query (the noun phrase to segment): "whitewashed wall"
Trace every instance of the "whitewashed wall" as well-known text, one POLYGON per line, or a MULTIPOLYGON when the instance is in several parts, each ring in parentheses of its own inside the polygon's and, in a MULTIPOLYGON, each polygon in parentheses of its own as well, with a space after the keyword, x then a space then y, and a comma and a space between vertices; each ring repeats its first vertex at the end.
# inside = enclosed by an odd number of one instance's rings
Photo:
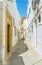
MULTIPOLYGON (((29 33, 31 34, 31 41, 35 47, 37 44, 37 48, 40 53, 42 53, 42 9, 41 8, 41 12, 40 16, 41 14, 41 19, 40 23, 36 23, 39 25, 41 26, 38 26, 37 29, 37 40, 36 37, 36 27, 34 22, 33 26, 33 34, 29 33), (41 24, 41 25, 40 25, 40 24, 41 24)), ((28 17, 28 13, 29 15, 28 20, 28 25, 30 28, 29 24, 32 23, 32 20, 35 15, 37 11, 37 10, 34 11, 31 9, 31 13, 29 14, 29 10, 31 7, 32 8, 30 5, 30 4, 29 4, 28 8, 29 7, 27 11, 27 15, 28 17)), ((39 9, 42 5, 42 0, 40 0, 39 7, 39 9)), ((29 0, 29 2, 30 3, 30 1, 33 1, 31 0, 29 0)), ((38 18, 37 21, 35 22, 38 22, 38 18)))
MULTIPOLYGON (((20 16, 18 10, 17 11, 16 1, 15 0, 12 2, 8 1, 7 4, 8 6, 7 7, 10 12, 12 17, 13 17, 15 23, 16 29, 20 28, 20 16)), ((13 30, 12 43, 13 48, 16 44, 18 40, 17 34, 16 37, 14 34, 14 28, 13 26, 13 30)), ((17 33, 17 29, 16 32, 17 33)))
POLYGON ((5 37, 6 33, 5 32, 6 28, 5 30, 6 26, 6 6, 7 0, 3 0, 2 3, 3 1, 3 10, 2 14, 3 12, 2 23, 2 48, 3 46, 2 55, 2 61, 4 61, 5 57, 5 48, 6 36, 5 37))
POLYGON ((37 46, 39 52, 42 53, 42 25, 40 25, 37 30, 37 37, 38 35, 37 42, 38 42, 37 44, 38 48, 37 46))
MULTIPOLYGON (((42 53, 42 13, 41 14, 41 20, 39 24, 38 23, 37 32, 37 46, 38 50, 40 53, 41 55, 42 53)), ((41 8, 41 13, 42 11, 42 10, 41 8)))
POLYGON ((42 0, 40 0, 39 7, 42 5, 42 0))
POLYGON ((17 44, 18 40, 17 34, 15 37, 15 30, 13 24, 12 26, 12 47, 13 47, 17 44))
POLYGON ((8 1, 7 4, 8 6, 7 7, 9 10, 12 16, 15 20, 15 24, 18 29, 19 27, 20 19, 20 15, 17 8, 16 4, 16 0, 15 0, 12 2, 8 1))
MULTIPOLYGON (((6 29, 5 30, 6 26, 6 5, 8 9, 11 14, 11 15, 15 20, 16 23, 15 23, 18 28, 19 28, 19 24, 20 16, 18 12, 16 6, 16 2, 14 5, 14 2, 10 3, 12 2, 7 2, 7 0, 3 0, 2 2, 3 4, 2 9, 3 7, 2 14, 3 12, 2 23, 2 48, 3 46, 2 55, 2 61, 6 60, 5 59, 5 50, 6 38, 5 34, 6 35, 5 31, 6 29), (8 7, 8 5, 9 5, 9 6, 8 7), (17 17, 17 15, 18 15, 18 16, 17 17)), ((16 42, 17 44, 18 38, 17 36, 14 36, 14 31, 13 29, 12 41, 12 46, 15 46, 16 42)))
POLYGON ((3 9, 2 6, 3 4, 1 0, 0 2, 0 48, 2 45, 2 18, 3 14, 2 16, 3 9))

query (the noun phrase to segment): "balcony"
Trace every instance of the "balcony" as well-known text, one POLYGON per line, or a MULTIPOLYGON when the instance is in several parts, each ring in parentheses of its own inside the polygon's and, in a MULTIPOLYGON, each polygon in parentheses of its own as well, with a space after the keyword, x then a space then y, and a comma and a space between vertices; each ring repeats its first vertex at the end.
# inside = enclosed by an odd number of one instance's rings
POLYGON ((35 0, 32 0, 32 9, 35 10, 36 8, 36 4, 35 0))
POLYGON ((37 5, 38 3, 39 5, 40 0, 35 0, 37 5))
POLYGON ((38 5, 40 1, 41 0, 32 0, 32 9, 35 10, 36 9, 36 5, 38 5))

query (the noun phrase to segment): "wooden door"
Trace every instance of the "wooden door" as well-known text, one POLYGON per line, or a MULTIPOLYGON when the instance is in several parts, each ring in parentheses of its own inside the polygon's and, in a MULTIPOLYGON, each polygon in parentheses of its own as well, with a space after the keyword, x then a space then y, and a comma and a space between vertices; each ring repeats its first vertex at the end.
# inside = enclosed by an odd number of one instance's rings
POLYGON ((10 26, 11 25, 7 24, 7 51, 9 54, 10 50, 10 26))

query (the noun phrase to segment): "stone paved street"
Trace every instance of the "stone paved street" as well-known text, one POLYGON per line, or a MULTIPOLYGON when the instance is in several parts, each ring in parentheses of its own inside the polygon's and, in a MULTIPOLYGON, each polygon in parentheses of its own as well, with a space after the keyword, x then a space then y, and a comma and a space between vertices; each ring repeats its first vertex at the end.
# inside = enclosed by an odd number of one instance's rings
POLYGON ((13 53, 12 54, 6 62, 7 63, 3 65, 42 65, 42 56, 40 56, 36 49, 28 42, 24 42, 23 40, 19 41, 18 42, 14 49, 13 48, 13 53), (29 49, 28 50, 28 48, 29 48, 29 49))
POLYGON ((23 40, 22 40, 18 42, 11 56, 8 60, 6 64, 7 65, 25 65, 21 56, 20 58, 19 55, 27 51, 28 49, 26 45, 27 44, 24 44, 23 40))

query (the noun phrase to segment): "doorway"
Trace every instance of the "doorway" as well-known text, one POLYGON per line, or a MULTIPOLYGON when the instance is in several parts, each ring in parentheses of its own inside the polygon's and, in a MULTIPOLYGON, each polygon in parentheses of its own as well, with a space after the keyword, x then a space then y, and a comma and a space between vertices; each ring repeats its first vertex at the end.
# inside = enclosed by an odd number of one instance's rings
POLYGON ((10 26, 11 25, 7 24, 7 51, 9 54, 10 50, 10 26))
POLYGON ((9 11, 8 10, 7 8, 6 11, 6 49, 5 54, 6 52, 6 59, 12 51, 12 16, 11 16, 9 11))

